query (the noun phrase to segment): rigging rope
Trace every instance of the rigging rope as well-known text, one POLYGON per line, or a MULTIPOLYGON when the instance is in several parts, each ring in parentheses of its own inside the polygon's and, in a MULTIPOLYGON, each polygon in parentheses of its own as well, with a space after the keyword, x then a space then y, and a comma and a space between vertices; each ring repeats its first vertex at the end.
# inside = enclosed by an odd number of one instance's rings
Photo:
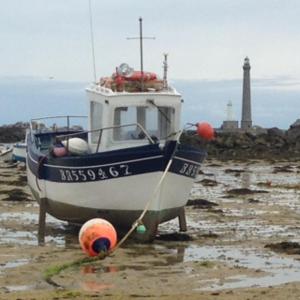
POLYGON ((152 196, 146 204, 144 209, 138 219, 133 223, 131 228, 122 239, 118 242, 116 246, 107 253, 107 257, 108 256, 115 252, 128 238, 132 233, 139 225, 143 224, 142 220, 144 217, 150 206, 150 205, 155 198, 160 188, 160 187, 164 180, 170 168, 173 161, 174 156, 177 150, 179 144, 179 140, 183 131, 182 130, 178 132, 178 136, 176 139, 176 144, 168 162, 168 163, 152 195, 152 196))

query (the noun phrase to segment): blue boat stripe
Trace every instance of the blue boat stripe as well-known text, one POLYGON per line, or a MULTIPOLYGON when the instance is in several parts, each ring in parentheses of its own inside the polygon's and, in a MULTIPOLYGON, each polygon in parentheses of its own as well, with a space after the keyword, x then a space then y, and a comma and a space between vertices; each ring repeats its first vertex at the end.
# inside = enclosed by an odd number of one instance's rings
MULTIPOLYGON (((70 183, 75 182, 89 182, 106 180, 155 172, 159 172, 164 170, 173 152, 176 145, 176 141, 169 141, 162 149, 158 144, 101 152, 82 156, 50 157, 38 150, 29 135, 28 144, 28 166, 33 173, 37 178, 49 181, 70 183)), ((169 172, 194 179, 197 175, 202 162, 207 153, 202 149, 198 150, 188 146, 180 144, 175 155, 171 166, 169 172)))
POLYGON ((143 158, 132 160, 122 161, 111 163, 100 165, 82 166, 77 167, 73 166, 64 166, 54 165, 44 164, 45 166, 50 167, 57 168, 74 169, 82 169, 97 168, 116 165, 127 163, 142 161, 156 159, 163 157, 163 155, 157 155, 159 156, 155 156, 143 158))
POLYGON ((201 163, 187 159, 181 157, 175 156, 174 155, 174 159, 182 160, 183 161, 194 164, 200 166, 201 164, 201 163))
MULTIPOLYGON (((121 161, 113 163, 99 165, 83 166, 76 167, 74 166, 62 166, 56 165, 44 164, 44 166, 55 168, 66 169, 82 169, 99 168, 101 167, 112 166, 127 163, 143 161, 161 158, 164 156, 162 155, 157 155, 159 156, 155 156, 137 159, 133 160, 121 161)), ((33 159, 29 153, 29 155, 31 160, 37 164, 38 162, 33 159)))

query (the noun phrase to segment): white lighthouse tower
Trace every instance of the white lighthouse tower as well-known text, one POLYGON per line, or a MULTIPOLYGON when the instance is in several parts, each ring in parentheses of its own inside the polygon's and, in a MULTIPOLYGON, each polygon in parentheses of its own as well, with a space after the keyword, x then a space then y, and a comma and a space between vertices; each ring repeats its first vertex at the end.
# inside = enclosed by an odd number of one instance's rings
POLYGON ((227 121, 233 121, 233 113, 232 102, 230 99, 227 105, 227 121))
POLYGON ((234 116, 233 109, 232 101, 229 100, 228 105, 227 103, 226 114, 226 119, 227 120, 223 121, 222 129, 225 131, 237 131, 238 129, 238 121, 234 120, 234 116))

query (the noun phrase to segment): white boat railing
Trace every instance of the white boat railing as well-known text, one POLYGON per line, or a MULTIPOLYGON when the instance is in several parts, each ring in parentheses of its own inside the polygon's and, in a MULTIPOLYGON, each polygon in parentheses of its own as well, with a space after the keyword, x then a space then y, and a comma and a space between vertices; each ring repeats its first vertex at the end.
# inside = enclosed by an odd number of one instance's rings
MULTIPOLYGON (((34 123, 38 123, 41 121, 55 119, 65 119, 66 121, 66 126, 69 131, 70 127, 70 123, 71 119, 79 118, 83 118, 87 119, 88 118, 87 116, 79 115, 65 115, 61 116, 62 115, 58 116, 48 116, 37 118, 35 118, 31 119, 30 124, 30 128, 31 132, 33 131, 34 123)), ((34 124, 37 126, 38 126, 38 124, 34 124)))
POLYGON ((96 154, 99 150, 99 149, 101 142, 103 131, 108 130, 110 130, 120 128, 136 126, 137 127, 141 130, 147 139, 151 144, 155 144, 155 142, 153 139, 142 125, 138 123, 128 123, 130 124, 116 125, 106 127, 102 127, 102 128, 85 131, 82 131, 75 133, 61 135, 57 135, 56 138, 59 139, 64 140, 62 139, 67 139, 67 151, 68 149, 68 142, 70 137, 78 136, 79 135, 91 133, 95 132, 99 132, 99 134, 96 149, 96 154))
MULTIPOLYGON (((139 123, 130 123, 128 124, 116 125, 104 127, 98 129, 88 130, 78 130, 77 132, 66 134, 58 135, 55 137, 59 140, 67 140, 67 150, 69 150, 69 139, 76 136, 81 135, 97 132, 99 132, 98 140, 97 141, 96 151, 98 153, 101 142, 103 131, 107 130, 111 130, 119 128, 131 127, 134 126, 139 128, 139 129, 144 135, 151 144, 155 144, 156 143, 144 127, 139 123)), ((39 128, 39 122, 47 120, 60 119, 66 119, 66 131, 70 130, 70 123, 71 119, 80 118, 87 118, 87 116, 69 115, 63 116, 48 116, 37 118, 31 119, 30 124, 30 133, 33 140, 33 132, 38 133, 55 131, 53 127, 51 131, 46 127, 39 128)), ((46 125, 42 123, 44 127, 46 125)))

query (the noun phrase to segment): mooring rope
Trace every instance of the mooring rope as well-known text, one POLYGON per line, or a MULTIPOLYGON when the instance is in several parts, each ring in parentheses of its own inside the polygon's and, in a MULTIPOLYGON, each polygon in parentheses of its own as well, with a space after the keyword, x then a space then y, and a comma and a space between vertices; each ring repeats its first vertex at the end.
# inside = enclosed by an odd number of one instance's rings
POLYGON ((155 198, 160 188, 160 187, 164 180, 170 168, 173 161, 174 156, 177 150, 179 144, 179 140, 183 131, 181 130, 177 132, 178 136, 176 140, 176 144, 168 162, 168 163, 159 181, 155 188, 151 198, 149 200, 146 204, 144 209, 141 214, 135 222, 133 222, 132 226, 128 232, 126 234, 117 244, 114 248, 109 251, 108 250, 107 256, 108 256, 115 252, 129 237, 132 233, 138 226, 143 224, 142 220, 147 212, 152 202, 155 198))

